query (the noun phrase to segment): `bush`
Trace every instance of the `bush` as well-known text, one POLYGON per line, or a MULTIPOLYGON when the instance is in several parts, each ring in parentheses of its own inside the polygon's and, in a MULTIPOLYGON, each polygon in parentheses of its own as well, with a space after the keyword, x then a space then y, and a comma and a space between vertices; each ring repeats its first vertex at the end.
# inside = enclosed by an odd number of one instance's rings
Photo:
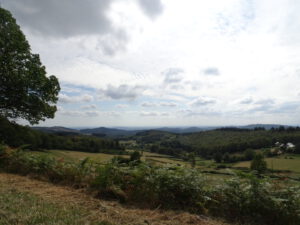
POLYGON ((300 208, 300 196, 299 187, 294 187, 278 188, 278 186, 271 183, 267 180, 261 179, 251 175, 241 179, 237 177, 228 181, 223 185, 218 186, 212 193, 211 199, 213 199, 212 203, 209 208, 213 215, 224 217, 230 220, 244 224, 244 223, 267 224, 273 225, 274 224, 286 224, 293 225, 300 224, 300 216, 299 212, 300 208))

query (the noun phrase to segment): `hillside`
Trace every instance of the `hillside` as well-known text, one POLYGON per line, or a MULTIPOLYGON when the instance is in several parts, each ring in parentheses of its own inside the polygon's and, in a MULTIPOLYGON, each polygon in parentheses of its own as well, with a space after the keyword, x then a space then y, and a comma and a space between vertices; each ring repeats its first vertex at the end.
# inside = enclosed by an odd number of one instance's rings
POLYGON ((55 134, 75 135, 80 133, 80 131, 75 129, 68 128, 59 126, 47 127, 41 127, 35 126, 37 127, 31 127, 35 130, 36 130, 48 133, 55 134))
POLYGON ((99 135, 111 137, 121 137, 134 135, 139 131, 133 131, 118 129, 113 128, 99 127, 100 128, 83 129, 79 131, 84 134, 88 134, 93 135, 91 134, 97 135, 97 134, 99 135))
MULTIPOLYGON (((248 149, 256 149, 272 147, 277 141, 283 143, 291 142, 299 146, 300 140, 300 128, 279 128, 271 130, 258 129, 254 130, 235 128, 219 128, 221 129, 183 134, 177 134, 156 130, 140 132, 136 134, 133 138, 142 148, 147 148, 154 152, 173 155, 179 155, 185 152, 194 152, 206 158, 211 158, 215 153, 219 152, 223 154, 226 153, 231 153, 242 152, 248 149)), ((295 151, 300 151, 297 147, 295 151)))
POLYGON ((286 125, 270 124, 251 124, 243 126, 224 126, 226 127, 218 126, 204 126, 182 127, 166 127, 148 128, 144 128, 140 129, 136 128, 128 129, 130 128, 121 128, 99 127, 95 128, 77 129, 68 128, 59 126, 49 127, 32 127, 33 129, 49 133, 55 133, 63 135, 74 134, 80 134, 78 133, 97 136, 103 137, 121 138, 133 136, 144 131, 149 131, 154 130, 172 133, 177 134, 182 134, 195 133, 203 131, 209 131, 219 129, 228 128, 232 128, 245 129, 252 130, 259 127, 268 130, 272 128, 278 128, 282 126, 286 128, 290 127, 286 125))
POLYGON ((44 224, 74 224, 115 225, 201 225, 226 225, 225 223, 205 217, 184 212, 170 211, 164 211, 157 209, 151 210, 125 206, 115 201, 106 201, 94 198, 81 189, 74 189, 67 187, 54 185, 46 182, 35 180, 22 176, 4 173, 0 173, 0 207, 1 213, 0 220, 0 224, 16 224, 16 219, 18 224, 41 224, 42 219, 44 224))

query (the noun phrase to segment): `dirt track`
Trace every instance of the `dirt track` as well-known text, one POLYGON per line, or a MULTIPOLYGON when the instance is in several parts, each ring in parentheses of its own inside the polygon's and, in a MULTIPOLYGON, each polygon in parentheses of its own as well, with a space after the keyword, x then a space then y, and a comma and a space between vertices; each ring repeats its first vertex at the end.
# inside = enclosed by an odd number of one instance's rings
POLYGON ((224 223, 204 217, 183 212, 174 211, 148 210, 134 208, 122 205, 114 201, 106 201, 97 199, 87 194, 82 190, 71 189, 71 187, 59 186, 46 182, 37 180, 22 176, 4 173, 0 173, 0 188, 13 189, 22 192, 29 192, 38 196, 46 201, 61 205, 78 205, 84 208, 90 212, 86 219, 97 220, 106 220, 116 224, 133 225, 184 225, 188 224, 201 225, 226 225, 224 223))

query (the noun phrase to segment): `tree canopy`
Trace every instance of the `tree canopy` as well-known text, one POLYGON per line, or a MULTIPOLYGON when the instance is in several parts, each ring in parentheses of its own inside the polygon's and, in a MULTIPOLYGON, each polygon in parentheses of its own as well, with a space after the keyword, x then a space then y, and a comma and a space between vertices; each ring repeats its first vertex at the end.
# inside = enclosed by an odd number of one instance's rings
POLYGON ((58 99, 58 94, 60 90, 60 86, 58 80, 55 76, 51 76, 47 77, 45 68, 42 64, 38 54, 32 54, 30 46, 23 33, 10 12, 0 7, 0 116, 12 119, 18 118, 22 118, 28 121, 32 124, 35 124, 47 118, 53 118, 57 109, 55 105, 58 99))

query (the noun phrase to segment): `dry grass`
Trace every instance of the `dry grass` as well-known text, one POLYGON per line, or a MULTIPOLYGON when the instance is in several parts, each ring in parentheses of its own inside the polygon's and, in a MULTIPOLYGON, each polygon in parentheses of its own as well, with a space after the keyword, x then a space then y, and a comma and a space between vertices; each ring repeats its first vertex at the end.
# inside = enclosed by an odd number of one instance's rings
POLYGON ((69 187, 57 186, 46 182, 34 180, 26 177, 4 173, 0 173, 0 187, 2 191, 8 191, 13 189, 21 193, 29 193, 34 195, 46 202, 50 202, 52 204, 57 204, 58 208, 67 206, 70 207, 75 207, 79 206, 89 213, 85 214, 85 218, 86 224, 94 223, 96 221, 108 221, 113 224, 136 225, 141 225, 145 224, 152 225, 186 225, 190 224, 201 225, 225 225, 225 223, 213 220, 209 218, 191 214, 186 212, 170 211, 162 211, 159 209, 154 210, 144 209, 139 209, 122 205, 117 202, 111 201, 105 201, 94 198, 89 194, 89 195, 83 190, 76 190, 69 187))
MULTIPOLYGON (((46 150, 42 152, 30 152, 30 154, 44 154, 51 155, 58 158, 63 158, 66 160, 82 160, 88 157, 89 158, 94 161, 101 163, 105 163, 109 161, 114 157, 118 155, 107 154, 103 153, 93 153, 76 151, 58 150, 46 150)), ((128 158, 130 156, 126 155, 122 155, 122 157, 128 158)))
MULTIPOLYGON (((31 154, 49 154, 58 158, 63 158, 67 160, 81 160, 87 157, 94 161, 101 163, 105 163, 109 161, 114 157, 119 155, 106 154, 104 153, 92 153, 75 151, 57 150, 47 150, 43 152, 31 152, 31 154)), ((165 155, 154 153, 147 152, 143 152, 142 160, 145 161, 151 161, 159 165, 171 164, 176 165, 189 165, 189 163, 179 159, 165 155)), ((126 155, 121 155, 119 156, 127 158, 130 156, 126 155)))

